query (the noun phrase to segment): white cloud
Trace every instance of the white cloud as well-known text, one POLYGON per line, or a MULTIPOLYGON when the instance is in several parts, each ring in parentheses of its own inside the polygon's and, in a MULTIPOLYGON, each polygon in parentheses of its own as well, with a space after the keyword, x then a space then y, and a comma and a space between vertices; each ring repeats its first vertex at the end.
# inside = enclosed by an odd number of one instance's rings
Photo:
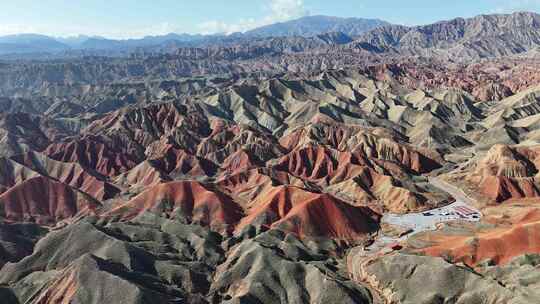
POLYGON ((161 22, 147 27, 135 28, 116 28, 94 27, 91 28, 82 26, 58 27, 42 27, 38 28, 33 26, 13 24, 0 24, 0 36, 27 33, 37 33, 57 37, 71 37, 80 35, 95 36, 104 36, 108 38, 120 39, 139 38, 150 35, 154 36, 159 35, 165 35, 179 30, 173 24, 166 22, 161 22))
POLYGON ((509 13, 519 11, 540 11, 540 0, 514 0, 510 1, 504 0, 497 0, 496 2, 497 4, 493 12, 498 13, 509 13))
POLYGON ((257 27, 263 25, 262 21, 258 21, 255 19, 242 19, 234 23, 228 23, 215 20, 211 21, 204 22, 198 25, 200 33, 204 34, 225 33, 230 34, 236 32, 243 32, 249 29, 257 27))
POLYGON ((32 33, 37 32, 35 28, 27 25, 15 24, 0 24, 0 36, 16 34, 25 33, 32 33))
POLYGON ((141 38, 145 36, 152 36, 165 35, 177 31, 178 29, 174 24, 167 22, 162 22, 156 24, 145 27, 135 28, 124 28, 104 29, 106 28, 98 29, 94 29, 90 31, 86 31, 84 28, 74 29, 70 29, 70 32, 75 33, 82 33, 91 36, 104 36, 108 38, 120 39, 137 38, 141 38))
POLYGON ((119 38, 140 38, 146 36, 152 36, 165 35, 174 32, 178 30, 175 25, 168 22, 163 22, 145 28, 141 28, 128 31, 124 31, 118 32, 116 36, 119 38))
MULTIPOLYGON (((140 38, 150 35, 163 35, 175 32, 185 32, 185 30, 179 29, 174 23, 164 22, 139 28, 119 27, 108 27, 97 25, 91 27, 79 25, 63 26, 56 25, 42 26, 30 26, 22 24, 0 24, 0 36, 13 34, 28 33, 38 33, 58 37, 67 37, 80 35, 97 36, 102 36, 115 39, 140 38)), ((259 27, 279 22, 286 21, 308 15, 310 15, 304 4, 304 0, 265 0, 266 2, 262 8, 265 12, 262 18, 243 18, 233 22, 226 22, 218 20, 210 20, 194 26, 195 30, 190 32, 195 32, 204 34, 244 32, 259 27)))
POLYGON ((308 15, 309 13, 304 4, 303 0, 269 0, 269 2, 265 7, 268 12, 266 16, 258 20, 253 18, 247 19, 241 19, 234 23, 230 23, 214 20, 204 22, 199 25, 200 32, 204 34, 221 33, 230 34, 236 32, 243 32, 262 26, 268 25, 273 23, 286 21, 308 15))
POLYGON ((271 18, 277 21, 282 21, 291 19, 303 16, 308 13, 304 6, 303 0, 270 0, 270 6, 272 13, 271 18))

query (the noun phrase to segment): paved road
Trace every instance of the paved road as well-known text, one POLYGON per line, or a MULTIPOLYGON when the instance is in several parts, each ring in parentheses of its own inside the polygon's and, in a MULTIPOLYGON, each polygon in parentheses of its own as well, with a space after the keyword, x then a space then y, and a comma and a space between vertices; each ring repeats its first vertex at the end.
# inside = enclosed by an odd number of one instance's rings
POLYGON ((473 207, 473 200, 467 197, 465 193, 458 188, 448 183, 436 178, 430 178, 429 183, 434 186, 451 195, 456 201, 450 205, 420 213, 414 213, 401 215, 397 214, 385 214, 382 219, 383 223, 403 226, 404 228, 413 230, 410 233, 399 238, 383 235, 378 236, 373 244, 367 248, 360 247, 354 248, 350 251, 347 260, 348 267, 350 275, 355 281, 361 283, 370 290, 376 303, 384 304, 389 303, 384 295, 380 290, 378 285, 374 285, 369 276, 365 270, 365 266, 373 259, 380 255, 392 250, 390 245, 400 242, 417 233, 430 230, 436 230, 439 223, 449 222, 458 220, 473 221, 479 221, 482 216, 481 212, 473 207), (364 256, 360 263, 356 262, 360 256, 364 256))
POLYGON ((415 234, 425 231, 436 230, 438 224, 460 220, 474 222, 480 221, 482 215, 479 210, 472 206, 473 200, 468 197, 462 190, 448 183, 436 178, 429 178, 430 184, 450 194, 457 201, 447 206, 419 213, 399 214, 385 214, 382 219, 382 223, 400 226, 406 229, 410 229, 411 232, 401 237, 397 238, 386 236, 380 236, 374 244, 369 249, 374 250, 383 248, 388 245, 397 242, 402 241, 415 234))
POLYGON ((439 189, 449 194, 453 197, 454 197, 456 201, 461 201, 469 205, 469 206, 473 206, 474 204, 474 200, 470 198, 466 195, 464 191, 453 185, 438 178, 434 177, 430 177, 429 179, 429 183, 439 189))

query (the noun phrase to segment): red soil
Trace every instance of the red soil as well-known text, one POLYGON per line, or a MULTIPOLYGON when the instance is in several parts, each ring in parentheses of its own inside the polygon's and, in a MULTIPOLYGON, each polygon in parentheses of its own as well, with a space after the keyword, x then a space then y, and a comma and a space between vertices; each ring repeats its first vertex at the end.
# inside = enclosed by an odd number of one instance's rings
POLYGON ((157 167, 161 169, 168 174, 175 175, 186 175, 195 177, 202 176, 210 176, 214 174, 216 170, 216 165, 209 161, 199 157, 190 154, 186 151, 181 149, 176 149, 172 147, 168 147, 160 157, 150 161, 157 167))
POLYGON ((31 152, 11 158, 21 164, 44 175, 49 176, 61 182, 79 190, 99 200, 105 200, 110 198, 117 194, 120 191, 113 185, 104 181, 101 177, 91 174, 79 165, 74 163, 70 163, 60 162, 50 159, 43 155, 31 152))
POLYGON ((280 144, 288 150, 298 149, 318 143, 328 146, 340 151, 350 151, 355 155, 357 159, 362 159, 374 161, 376 160, 394 163, 405 169, 418 173, 426 173, 431 171, 440 167, 440 164, 432 157, 406 145, 397 143, 392 134, 385 130, 374 128, 365 128, 330 122, 324 122, 324 123, 312 125, 306 128, 302 128, 295 131, 280 139, 280 144))
POLYGON ((287 173, 266 168, 259 168, 245 171, 219 179, 216 184, 220 189, 242 203, 248 203, 255 199, 259 194, 274 186, 274 184, 293 184, 300 186, 303 184, 300 180, 293 177, 287 173))
POLYGON ((121 150, 113 144, 107 142, 101 138, 96 136, 86 136, 86 137, 65 142, 61 142, 52 144, 46 149, 44 153, 53 159, 65 162, 76 162, 85 167, 93 169, 103 175, 110 176, 114 176, 127 171, 136 166, 139 162, 137 158, 121 150))
POLYGON ((348 152, 340 152, 319 146, 311 146, 295 150, 279 159, 277 163, 274 167, 277 170, 288 172, 293 175, 307 180, 324 182, 325 184, 340 182, 353 177, 361 173, 363 161, 352 154, 348 152))
POLYGON ((65 184, 57 182, 49 178, 41 176, 29 179, 17 185, 0 195, 0 206, 2 206, 2 212, 6 219, 13 221, 30 221, 44 224, 48 224, 72 217, 81 213, 92 212, 100 205, 90 197, 72 188, 65 184))
POLYGON ((154 186, 143 192, 126 203, 122 204, 110 211, 103 214, 103 216, 120 216, 124 221, 133 218, 146 211, 157 212, 173 217, 179 210, 183 216, 194 222, 209 226, 215 230, 220 232, 224 232, 241 219, 242 213, 240 207, 225 195, 212 191, 200 183, 192 181, 175 181, 154 186))
POLYGON ((264 225, 285 230, 296 234, 301 237, 327 237, 349 241, 355 241, 364 239, 366 235, 377 230, 378 215, 374 214, 368 207, 355 207, 341 201, 327 194, 320 194, 309 192, 300 188, 285 186, 278 186, 260 195, 253 201, 246 217, 240 223, 237 228, 237 232, 248 225, 264 225))
POLYGON ((34 303, 39 304, 68 304, 73 303, 76 293, 79 287, 78 277, 78 270, 72 267, 68 267, 60 272, 60 274, 45 288, 41 289, 39 294, 36 294, 34 303))
POLYGON ((455 235, 435 234, 431 235, 430 240, 436 244, 420 251, 433 256, 449 255, 456 261, 461 261, 469 265, 474 266, 478 263, 488 259, 492 260, 495 264, 503 264, 507 263, 517 256, 528 254, 540 254, 540 209, 537 209, 538 202, 534 203, 537 206, 527 206, 531 203, 522 200, 520 203, 509 203, 509 206, 501 207, 500 206, 488 208, 486 221, 496 224, 496 228, 487 229, 477 232, 472 235, 455 235))
POLYGON ((495 202, 502 202, 512 198, 517 198, 536 197, 540 196, 540 192, 534 184, 533 179, 521 178, 518 179, 514 178, 510 178, 502 176, 488 176, 483 178, 483 180, 479 186, 483 194, 495 202))
POLYGON ((257 167, 256 163, 252 159, 252 158, 246 151, 242 150, 238 150, 226 158, 221 166, 222 170, 229 174, 240 172, 245 170, 257 167))
POLYGON ((540 196, 540 191, 535 184, 535 176, 538 172, 540 161, 540 152, 537 147, 513 147, 505 145, 494 145, 482 159, 473 164, 469 171, 455 173, 452 177, 459 182, 463 178, 470 183, 473 189, 478 189, 479 199, 483 201, 487 198, 488 203, 496 202, 499 203, 511 199, 533 198, 540 196))
POLYGON ((132 169, 115 177, 114 180, 115 184, 122 185, 128 188, 135 186, 136 187, 145 187, 154 186, 164 182, 172 181, 163 171, 158 168, 150 161, 145 161, 132 169))
POLYGON ((180 125, 184 117, 173 103, 166 103, 162 104, 158 104, 136 109, 125 108, 106 115, 101 119, 95 121, 86 128, 84 132, 90 134, 100 134, 114 128, 120 127, 127 130, 133 131, 138 130, 160 134, 169 132, 176 127, 180 125))

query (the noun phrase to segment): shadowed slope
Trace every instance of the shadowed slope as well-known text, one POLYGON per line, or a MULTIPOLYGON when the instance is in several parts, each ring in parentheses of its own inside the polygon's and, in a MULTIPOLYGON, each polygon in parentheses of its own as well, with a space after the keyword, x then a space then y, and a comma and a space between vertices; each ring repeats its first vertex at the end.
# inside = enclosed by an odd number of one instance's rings
POLYGON ((337 199, 327 194, 319 194, 306 191, 299 188, 286 186, 279 186, 260 194, 251 204, 247 216, 243 218, 236 231, 239 231, 248 225, 257 226, 261 225, 276 228, 295 233, 301 237, 326 237, 348 241, 357 241, 363 239, 370 233, 377 229, 378 216, 372 212, 369 208, 352 206, 337 199))
POLYGON ((49 224, 73 217, 79 214, 93 213, 99 207, 99 203, 90 197, 72 188, 65 184, 60 183, 46 177, 40 176, 25 181, 8 190, 0 196, 0 205, 2 209, 2 213, 9 221, 29 221, 44 224, 49 224))
POLYGON ((113 216, 117 216, 125 220, 133 218, 145 212, 153 212, 186 221, 209 226, 217 231, 225 232, 240 219, 242 212, 238 205, 225 195, 207 189, 203 184, 192 181, 176 181, 153 186, 127 202, 122 204, 103 214, 104 217, 113 216))

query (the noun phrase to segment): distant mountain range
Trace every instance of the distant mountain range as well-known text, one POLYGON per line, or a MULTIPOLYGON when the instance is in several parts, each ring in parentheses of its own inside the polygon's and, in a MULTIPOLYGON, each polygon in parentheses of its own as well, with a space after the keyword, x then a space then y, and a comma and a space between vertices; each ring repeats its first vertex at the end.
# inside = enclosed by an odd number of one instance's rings
POLYGON ((26 53, 59 52, 69 50, 69 46, 51 37, 34 34, 21 34, 17 35, 12 35, 0 37, 0 54, 19 53, 25 54, 26 53))
POLYGON ((442 56, 455 59, 466 58, 480 58, 513 55, 526 52, 540 46, 540 15, 532 12, 519 12, 511 14, 503 14, 481 15, 471 18, 459 18, 427 25, 411 27, 392 25, 381 27, 362 34, 355 42, 354 46, 361 46, 384 53, 393 52, 401 55, 442 56))
POLYGON ((390 24, 384 21, 375 19, 349 18, 344 18, 324 16, 309 16, 294 20, 265 26, 243 33, 236 33, 229 35, 217 34, 213 35, 189 34, 178 34, 172 33, 160 36, 149 36, 138 39, 117 40, 96 36, 91 37, 82 35, 68 38, 55 38, 43 35, 29 34, 12 35, 0 37, 0 55, 11 54, 55 53, 78 50, 132 51, 139 48, 155 48, 171 46, 176 47, 189 47, 204 46, 219 43, 236 42, 243 39, 254 38, 281 37, 299 36, 308 37, 333 32, 339 32, 345 35, 353 37, 378 27, 390 24))
POLYGON ((344 18, 325 16, 308 16, 299 19, 286 22, 273 24, 265 26, 246 32, 244 35, 258 37, 277 37, 300 36, 308 37, 330 32, 339 32, 352 37, 357 36, 378 27, 390 25, 390 23, 377 19, 348 18, 344 18))
POLYGON ((272 24, 243 33, 207 35, 171 34, 160 36, 149 36, 139 39, 116 40, 99 37, 80 36, 69 38, 54 38, 42 35, 26 34, 0 37, 0 55, 2 59, 68 57, 78 57, 86 55, 111 56, 126 56, 134 53, 139 54, 158 53, 175 54, 186 60, 193 60, 217 58, 226 60, 253 59, 262 56, 274 56, 290 53, 319 53, 324 52, 335 59, 345 52, 354 53, 361 52, 379 56, 413 56, 446 58, 459 61, 537 52, 540 45, 540 15, 528 11, 511 14, 482 15, 471 18, 458 18, 427 25, 413 26, 394 25, 377 19, 343 18, 323 16, 310 16, 287 22, 272 24))

